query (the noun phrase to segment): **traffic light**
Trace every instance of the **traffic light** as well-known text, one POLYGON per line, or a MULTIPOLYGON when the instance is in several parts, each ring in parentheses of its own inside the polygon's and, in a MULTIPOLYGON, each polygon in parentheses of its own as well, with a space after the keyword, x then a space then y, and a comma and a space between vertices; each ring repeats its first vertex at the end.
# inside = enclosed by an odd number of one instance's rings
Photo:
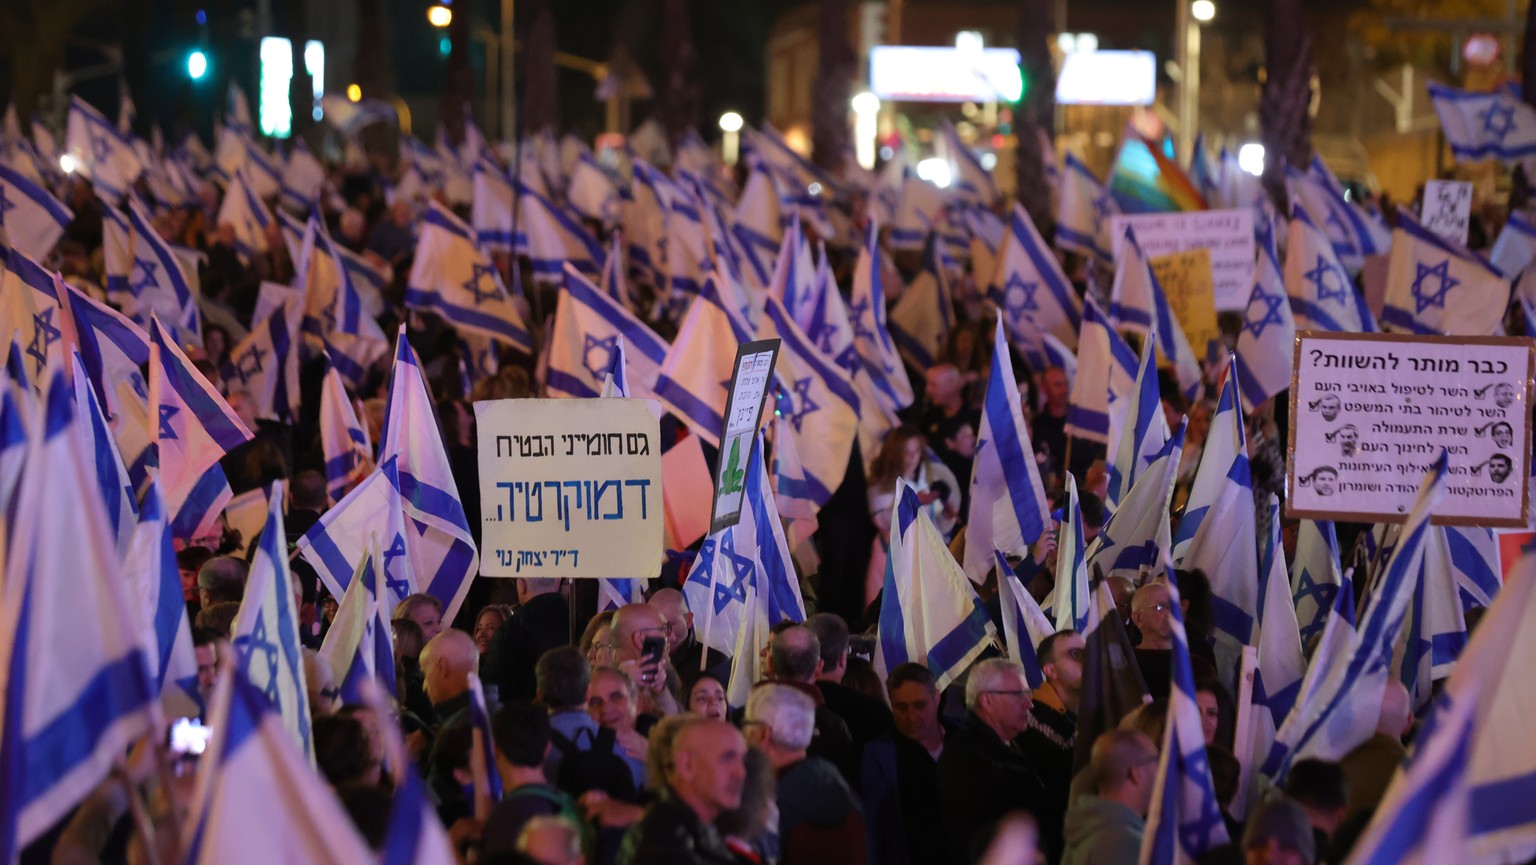
POLYGON ((209 63, 207 55, 201 49, 196 49, 188 54, 186 64, 187 73, 190 79, 197 81, 203 79, 207 74, 209 63))

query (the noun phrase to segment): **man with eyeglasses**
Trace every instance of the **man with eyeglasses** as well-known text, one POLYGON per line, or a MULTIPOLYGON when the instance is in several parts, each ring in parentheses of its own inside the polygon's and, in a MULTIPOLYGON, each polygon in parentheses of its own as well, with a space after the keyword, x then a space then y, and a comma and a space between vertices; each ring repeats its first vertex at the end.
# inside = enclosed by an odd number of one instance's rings
MULTIPOLYGON (((1160 578, 1142 586, 1133 596, 1131 620, 1142 637, 1134 650, 1148 693, 1154 700, 1167 700, 1171 688, 1172 632, 1171 594, 1167 583, 1160 578)), ((1216 673, 1212 664, 1198 654, 1192 645, 1191 663, 1196 680, 1207 677, 1214 678, 1216 673)))
POLYGON ((1115 865, 1137 861, 1145 828, 1145 817, 1152 797, 1159 752, 1149 737, 1138 731, 1116 729, 1106 732, 1095 741, 1086 773, 1092 792, 1078 797, 1065 817, 1065 850, 1059 865, 1115 865))
POLYGON ((646 604, 629 604, 616 611, 611 623, 611 635, 615 644, 614 655, 619 668, 631 676, 641 691, 643 711, 658 718, 677 713, 679 708, 673 693, 674 681, 679 689, 681 684, 666 658, 666 643, 670 630, 667 621, 657 609, 646 604), (646 638, 661 638, 663 642, 661 659, 658 663, 643 657, 646 638))
MULTIPOLYGON (((1036 649, 1045 682, 1032 693, 1032 705, 1027 727, 1016 740, 1029 762, 1040 774, 1054 809, 1064 814, 1069 803, 1077 730, 1077 713, 1081 697, 1085 640, 1081 634, 1068 628, 1046 637, 1036 649)), ((1058 828, 1041 826, 1041 832, 1057 832, 1058 828)))
MULTIPOLYGON (((943 827, 958 861, 974 861, 975 855, 988 840, 1000 818, 1016 811, 1029 812, 1040 827, 1060 825, 1063 814, 1050 802, 1039 774, 1013 740, 1028 727, 1032 701, 1023 666, 1005 659, 995 658, 979 662, 970 670, 965 687, 966 720, 962 727, 948 735, 937 766, 938 791, 943 827)), ((1044 833, 1039 840, 1047 861, 1055 861, 1060 851, 1044 833)))

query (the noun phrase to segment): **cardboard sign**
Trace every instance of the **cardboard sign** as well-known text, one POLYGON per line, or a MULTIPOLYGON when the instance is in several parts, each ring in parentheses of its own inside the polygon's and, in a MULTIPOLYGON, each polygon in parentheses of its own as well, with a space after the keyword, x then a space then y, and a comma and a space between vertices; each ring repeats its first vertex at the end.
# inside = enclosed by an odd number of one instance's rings
POLYGON ((662 492, 659 424, 646 399, 527 399, 476 402, 482 524, 481 575, 499 577, 656 578, 663 563, 664 502, 662 492))
POLYGON ((1430 180, 1426 182, 1422 207, 1422 223, 1432 231, 1449 241, 1464 246, 1467 242, 1473 193, 1473 187, 1470 182, 1447 180, 1430 180))
MULTIPOLYGON (((1217 310, 1245 310, 1249 300, 1256 250, 1253 231, 1253 214, 1251 209, 1241 209, 1176 213, 1123 215, 1113 217, 1114 258, 1117 263, 1123 259, 1126 227, 1131 229, 1145 254, 1150 258, 1201 248, 1210 249, 1214 288, 1214 305, 1217 310)), ((1197 353, 1203 351, 1203 346, 1191 343, 1197 353)))
POLYGON ((738 523, 744 494, 744 480, 746 467, 760 427, 765 397, 771 380, 780 345, 780 339, 766 339, 740 344, 734 363, 715 478, 710 530, 714 532, 738 523))
POLYGON ((1403 523, 1426 472, 1443 448, 1449 455, 1445 494, 1433 517, 1438 524, 1525 528, 1529 496, 1530 402, 1536 341, 1529 338, 1485 338, 1313 333, 1298 336, 1292 387, 1287 509, 1288 517, 1403 523))
MULTIPOLYGON (((1172 311, 1196 355, 1202 357, 1208 356, 1210 341, 1220 341, 1220 332, 1217 323, 1214 284, 1210 250, 1203 247, 1151 258, 1149 263, 1168 300, 1172 311)), ((1224 350, 1216 356, 1225 356, 1224 350)))

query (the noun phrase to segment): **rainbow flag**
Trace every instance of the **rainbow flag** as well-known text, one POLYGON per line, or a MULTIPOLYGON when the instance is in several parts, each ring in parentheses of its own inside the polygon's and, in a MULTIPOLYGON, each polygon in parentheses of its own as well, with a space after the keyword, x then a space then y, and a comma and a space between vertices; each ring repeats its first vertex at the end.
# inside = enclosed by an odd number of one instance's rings
POLYGON ((1124 213, 1147 213, 1207 210, 1208 204, 1188 175, 1169 156, 1147 139, 1128 129, 1109 176, 1109 191, 1124 213))

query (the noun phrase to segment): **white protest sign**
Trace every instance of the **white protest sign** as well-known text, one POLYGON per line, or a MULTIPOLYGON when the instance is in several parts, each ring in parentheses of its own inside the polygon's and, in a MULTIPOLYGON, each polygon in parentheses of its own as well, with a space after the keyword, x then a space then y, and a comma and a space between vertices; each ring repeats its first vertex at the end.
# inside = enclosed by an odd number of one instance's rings
POLYGON ((780 344, 777 338, 745 343, 739 346, 733 369, 715 479, 710 531, 715 532, 739 522, 744 490, 744 475, 761 421, 765 395, 771 378, 780 344))
POLYGON ((1253 213, 1251 209, 1241 209, 1171 213, 1120 215, 1113 217, 1113 255, 1117 263, 1123 259, 1126 227, 1130 227, 1147 257, 1151 258, 1204 247, 1210 250, 1215 292, 1215 305, 1218 310, 1245 310, 1250 298, 1256 250, 1253 231, 1253 213))
POLYGON ((1435 523, 1500 527, 1525 527, 1529 492, 1530 401, 1536 342, 1528 338, 1487 338, 1307 333, 1298 336, 1292 388, 1287 516, 1384 522, 1403 522, 1425 473, 1443 448, 1449 454, 1446 493, 1434 516, 1435 523))
POLYGON ((1467 244, 1473 189, 1471 182, 1447 180, 1428 180, 1425 186, 1422 208, 1422 223, 1429 229, 1448 241, 1461 245, 1467 244))
POLYGON ((607 398, 603 399, 525 399, 476 402, 482 522, 481 574, 496 577, 652 578, 659 575, 663 559, 664 516, 658 419, 652 414, 649 400, 607 398))

